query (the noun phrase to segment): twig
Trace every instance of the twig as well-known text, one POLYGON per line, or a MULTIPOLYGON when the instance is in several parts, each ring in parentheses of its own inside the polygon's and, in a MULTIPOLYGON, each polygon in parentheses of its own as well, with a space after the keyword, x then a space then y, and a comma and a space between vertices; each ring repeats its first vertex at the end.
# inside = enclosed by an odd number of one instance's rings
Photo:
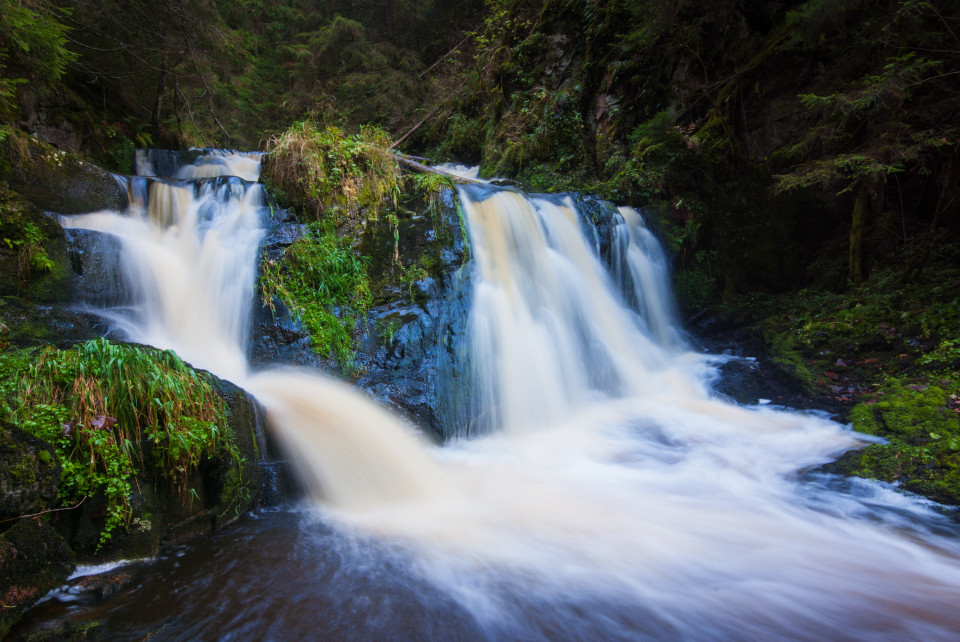
POLYGON ((469 36, 465 36, 463 40, 445 54, 429 67, 421 73, 419 74, 418 78, 422 78, 426 74, 444 60, 451 54, 455 52, 458 48, 466 42, 469 36))
POLYGON ((83 503, 88 496, 84 496, 78 503, 72 506, 53 509, 49 509, 43 510, 37 513, 17 516, 17 517, 0 520, 0 524, 25 518, 37 517, 44 514, 63 511, 76 509, 78 507, 83 503))

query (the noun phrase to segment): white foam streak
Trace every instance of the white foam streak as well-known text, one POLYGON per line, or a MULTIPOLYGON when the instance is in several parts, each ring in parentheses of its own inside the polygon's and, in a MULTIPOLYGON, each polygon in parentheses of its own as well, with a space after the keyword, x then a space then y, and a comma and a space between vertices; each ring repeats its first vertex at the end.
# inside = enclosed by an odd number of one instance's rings
POLYGON ((263 232, 259 223, 261 212, 261 188, 257 185, 205 186, 197 197, 191 187, 157 181, 150 186, 150 197, 146 209, 134 203, 127 214, 108 211, 61 218, 65 227, 83 228, 113 234, 122 240, 124 274, 129 288, 138 298, 132 311, 136 318, 130 338, 136 341, 173 350, 194 366, 211 370, 226 378, 237 380, 245 376, 246 362, 243 347, 247 337, 256 273, 256 251, 263 232))

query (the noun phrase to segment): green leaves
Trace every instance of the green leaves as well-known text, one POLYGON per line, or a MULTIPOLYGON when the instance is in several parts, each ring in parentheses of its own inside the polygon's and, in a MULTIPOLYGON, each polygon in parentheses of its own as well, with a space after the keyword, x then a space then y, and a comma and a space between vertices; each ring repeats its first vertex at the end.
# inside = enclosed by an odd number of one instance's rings
POLYGON ((346 240, 318 223, 308 225, 306 235, 290 246, 279 263, 265 262, 261 282, 265 301, 270 301, 274 295, 279 297, 306 326, 311 335, 312 348, 323 358, 333 355, 345 370, 352 367, 355 351, 352 334, 355 323, 365 315, 372 301, 367 269, 368 259, 357 254, 346 240))
POLYGON ((36 0, 28 1, 0 0, 0 118, 9 118, 17 111, 15 92, 18 86, 29 82, 47 85, 59 79, 69 63, 76 59, 76 54, 67 49, 67 29, 58 19, 56 11, 44 2, 36 0))
MULTIPOLYGON (((6 401, 0 413, 54 445, 63 470, 59 493, 62 503, 72 503, 103 490, 107 505, 107 517, 100 539, 101 545, 110 539, 113 530, 127 522, 132 515, 129 500, 132 479, 138 474, 167 479, 186 499, 189 481, 204 457, 213 453, 226 423, 224 405, 208 383, 172 352, 119 344, 98 338, 65 351, 49 347, 35 353, 30 361, 20 359, 0 362, 0 391, 6 401)), ((233 447, 223 440, 228 452, 233 447)))

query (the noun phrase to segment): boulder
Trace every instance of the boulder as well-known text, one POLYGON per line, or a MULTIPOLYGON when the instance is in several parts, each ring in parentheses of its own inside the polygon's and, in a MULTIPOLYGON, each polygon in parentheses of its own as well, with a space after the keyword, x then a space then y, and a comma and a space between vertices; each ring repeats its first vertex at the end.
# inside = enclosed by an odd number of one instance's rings
POLYGON ((104 209, 120 209, 126 205, 126 191, 110 173, 70 152, 59 150, 48 144, 30 137, 10 135, 0 148, 0 178, 5 179, 14 189, 43 210, 65 214, 89 212, 104 209))

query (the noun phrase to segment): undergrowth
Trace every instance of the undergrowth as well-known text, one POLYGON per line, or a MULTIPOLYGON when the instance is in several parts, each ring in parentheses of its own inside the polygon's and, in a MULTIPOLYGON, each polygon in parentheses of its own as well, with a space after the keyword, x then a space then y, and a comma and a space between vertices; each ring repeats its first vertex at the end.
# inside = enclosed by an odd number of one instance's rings
POLYGON ((37 350, 22 350, 0 353, 0 414, 54 446, 63 471, 58 492, 61 505, 75 504, 102 491, 106 501, 106 520, 100 536, 100 547, 110 539, 115 529, 126 524, 132 516, 130 501, 131 484, 138 475, 168 481, 186 503, 194 496, 188 484, 204 457, 212 454, 219 447, 226 448, 238 463, 241 459, 228 437, 224 405, 206 378, 169 351, 112 343, 104 339, 96 339, 65 350, 50 346, 37 350))
POLYGON ((268 181, 302 211, 303 215, 314 220, 330 218, 339 223, 338 218, 364 209, 367 220, 376 220, 384 205, 396 206, 400 191, 400 170, 390 153, 390 139, 384 131, 374 126, 362 127, 359 133, 349 135, 332 126, 322 128, 310 121, 299 121, 268 142, 268 153, 264 170, 268 181))
POLYGON ((310 333, 312 346, 316 353, 325 358, 332 355, 345 371, 352 368, 355 351, 352 333, 357 321, 364 318, 371 303, 371 294, 367 272, 368 259, 358 254, 346 238, 337 236, 332 230, 318 222, 307 225, 305 235, 288 247, 280 261, 265 261, 260 282, 264 300, 272 307, 273 297, 278 297, 306 327, 310 333))
POLYGON ((774 360, 804 383, 810 392, 823 395, 850 408, 849 418, 855 430, 888 440, 848 454, 835 467, 840 472, 889 482, 948 504, 960 504, 960 294, 960 270, 956 266, 957 246, 942 242, 936 262, 927 269, 931 277, 920 281, 902 281, 902 263, 909 262, 909 247, 890 259, 891 264, 875 271, 865 283, 837 292, 808 289, 794 294, 743 301, 740 306, 760 311, 765 339, 770 346, 774 360))

